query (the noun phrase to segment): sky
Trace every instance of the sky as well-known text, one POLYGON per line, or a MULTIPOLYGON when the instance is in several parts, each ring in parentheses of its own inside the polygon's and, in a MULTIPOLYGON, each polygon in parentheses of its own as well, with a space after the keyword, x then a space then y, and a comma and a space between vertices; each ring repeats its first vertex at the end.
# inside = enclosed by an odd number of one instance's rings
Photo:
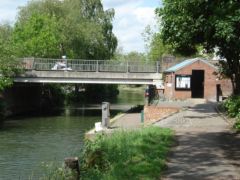
MULTIPOLYGON (((114 28, 113 31, 116 36, 117 36, 118 40, 119 47, 121 47, 125 53, 133 51, 141 52, 145 52, 144 42, 142 35, 146 26, 149 25, 153 27, 153 29, 156 24, 155 16, 154 12, 155 8, 160 6, 160 0, 102 0, 103 5, 104 9, 115 8, 115 17, 113 23, 114 28)), ((14 23, 15 21, 19 6, 23 6, 26 5, 28 0, 0 0, 0 22, 7 22, 14 23)))

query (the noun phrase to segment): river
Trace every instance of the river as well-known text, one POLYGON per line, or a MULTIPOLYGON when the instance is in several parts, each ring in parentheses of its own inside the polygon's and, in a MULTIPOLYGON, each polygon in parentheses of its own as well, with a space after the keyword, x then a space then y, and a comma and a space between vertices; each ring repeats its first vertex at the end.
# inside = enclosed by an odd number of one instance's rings
MULTIPOLYGON (((31 178, 36 179, 41 176, 44 171, 43 162, 48 164, 55 161, 57 164, 61 164, 65 157, 73 156, 77 156, 83 144, 84 133, 93 127, 95 122, 101 121, 101 104, 91 104, 89 105, 76 105, 64 108, 61 114, 55 116, 21 117, 11 119, 6 121, 0 130, 0 180, 27 179, 31 178)), ((135 105, 144 103, 143 91, 135 91, 123 89, 118 96, 114 103, 111 103, 111 116, 113 116, 120 112, 125 110, 135 105)))

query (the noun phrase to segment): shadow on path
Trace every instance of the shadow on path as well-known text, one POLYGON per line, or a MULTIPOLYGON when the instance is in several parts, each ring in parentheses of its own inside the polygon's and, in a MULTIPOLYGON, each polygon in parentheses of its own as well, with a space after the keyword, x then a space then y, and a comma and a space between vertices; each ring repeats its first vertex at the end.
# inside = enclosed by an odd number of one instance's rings
POLYGON ((164 174, 162 179, 202 179, 228 179, 240 180, 240 134, 235 134, 230 131, 229 126, 215 111, 214 103, 207 103, 205 104, 200 104, 190 107, 186 110, 179 113, 172 117, 166 119, 162 122, 156 123, 158 126, 171 128, 175 130, 176 134, 176 145, 173 149, 169 157, 169 161, 167 164, 168 168, 164 174))

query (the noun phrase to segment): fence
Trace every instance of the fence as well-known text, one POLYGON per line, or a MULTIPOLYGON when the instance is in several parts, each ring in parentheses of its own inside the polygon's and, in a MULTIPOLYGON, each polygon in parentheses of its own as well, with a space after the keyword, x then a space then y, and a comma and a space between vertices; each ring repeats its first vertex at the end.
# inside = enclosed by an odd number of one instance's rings
POLYGON ((44 71, 59 70, 67 70, 85 72, 107 72, 138 73, 159 73, 160 71, 160 64, 158 61, 156 62, 130 61, 126 61, 108 60, 90 60, 68 59, 58 59, 36 58, 24 58, 22 59, 21 60, 23 65, 25 69, 30 70, 44 71), (58 68, 58 65, 63 67, 58 68))

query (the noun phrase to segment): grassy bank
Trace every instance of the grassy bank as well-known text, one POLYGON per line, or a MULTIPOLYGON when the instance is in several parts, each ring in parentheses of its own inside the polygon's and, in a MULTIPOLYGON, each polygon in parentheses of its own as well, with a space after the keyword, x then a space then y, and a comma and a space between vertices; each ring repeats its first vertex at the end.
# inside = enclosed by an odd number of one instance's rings
POLYGON ((95 142, 87 141, 83 150, 80 157, 81 175, 82 179, 124 179, 128 178, 133 179, 158 179, 162 171, 165 167, 165 161, 167 153, 172 142, 172 138, 173 134, 169 129, 163 129, 156 127, 149 127, 141 130, 128 132, 120 131, 122 132, 117 132, 110 136, 104 136, 98 137, 95 142))
MULTIPOLYGON (((79 161, 80 159, 80 169, 81 179, 97 180, 128 179, 134 180, 135 179, 159 179, 166 166, 165 162, 167 154, 173 141, 173 132, 169 129, 165 129, 157 127, 148 127, 139 130, 131 131, 121 131, 113 133, 111 136, 99 136, 93 141, 86 141, 85 145, 80 154, 79 161)), ((71 179, 71 173, 63 168, 50 169, 43 179, 71 179)))

